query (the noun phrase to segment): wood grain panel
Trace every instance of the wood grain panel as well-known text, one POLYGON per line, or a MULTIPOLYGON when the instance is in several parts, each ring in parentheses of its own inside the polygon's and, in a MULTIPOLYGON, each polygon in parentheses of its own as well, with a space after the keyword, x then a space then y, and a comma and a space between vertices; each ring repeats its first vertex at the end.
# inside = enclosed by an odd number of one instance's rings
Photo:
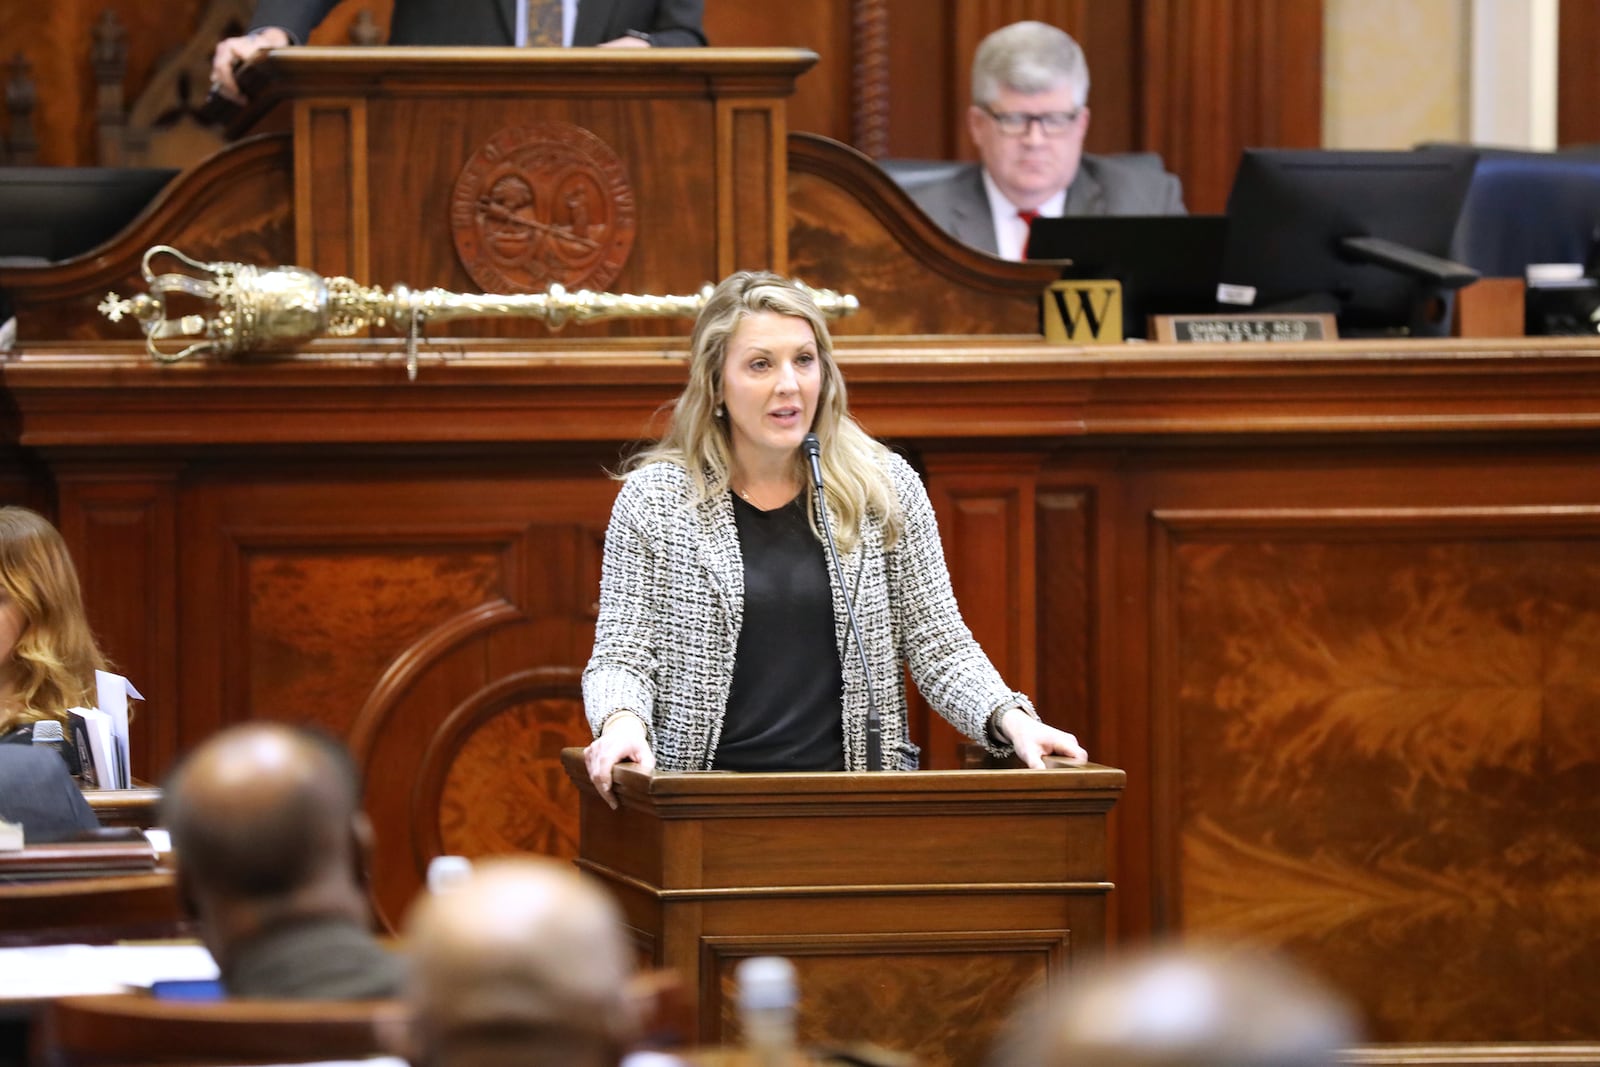
POLYGON ((788 105, 788 127, 849 141, 852 128, 852 0, 799 0, 780 4, 706 3, 703 23, 710 43, 716 47, 798 47, 811 49, 820 56, 817 66, 799 81, 788 105))
POLYGON ((1186 204, 1192 212, 1222 212, 1241 150, 1248 146, 1317 147, 1321 140, 1322 3, 1314 0, 1144 0, 1142 50, 1143 146, 1162 152, 1166 165, 1183 179, 1186 204))
POLYGON ((386 209, 388 202, 385 190, 369 188, 368 167, 369 152, 365 101, 357 100, 303 106, 296 111, 297 142, 305 147, 295 158, 295 207, 296 235, 294 264, 311 267, 325 276, 344 276, 366 281, 371 279, 368 224, 369 207, 374 201, 386 209))
POLYGON ((58 526, 73 552, 90 624, 115 670, 127 677, 147 698, 130 723, 130 749, 133 775, 149 782, 172 755, 182 707, 178 695, 176 600, 176 511, 175 472, 169 467, 102 466, 57 472, 58 526))
POLYGON ((781 112, 755 102, 723 100, 718 107, 717 234, 718 278, 740 269, 786 271, 786 243, 782 234, 781 204, 773 200, 783 178, 784 131, 781 112))
POLYGON ((997 667, 1016 688, 1034 688, 1035 663, 1032 650, 1035 645, 1034 592, 1032 584, 1006 578, 1004 590, 995 590, 995 576, 1020 573, 1035 551, 1033 479, 1026 457, 985 458, 985 466, 994 462, 995 468, 980 472, 948 468, 935 457, 929 457, 930 492, 939 518, 947 559, 953 573, 963 576, 954 582, 958 601, 972 601, 974 609, 964 609, 964 618, 997 667))
POLYGON ((1068 938, 1066 931, 1027 933, 999 932, 968 937, 899 935, 892 937, 816 935, 790 942, 730 937, 707 938, 708 963, 701 972, 714 982, 714 995, 701 1009, 717 1020, 716 1038, 721 1044, 738 1045, 744 1040, 738 1008, 736 967, 743 959, 766 954, 783 954, 795 965, 800 996, 798 1035, 802 1046, 864 1041, 911 1055, 916 1062, 933 1065, 982 1064, 997 1031, 992 1005, 1016 1001, 1025 991, 1065 972, 1068 938))
POLYGON ((1036 561, 1034 568, 1037 604, 1038 660, 1036 688, 1031 692, 1041 716, 1052 724, 1075 733, 1097 761, 1100 744, 1091 716, 1094 668, 1091 661, 1094 582, 1094 564, 1090 534, 1093 523, 1093 496, 1085 491, 1054 487, 1035 490, 1036 561))
POLYGON ((424 548, 408 537, 386 545, 387 536, 364 544, 355 530, 330 539, 307 531, 252 535, 242 531, 231 538, 230 550, 236 557, 246 612, 234 621, 230 647, 242 659, 229 665, 248 681, 243 701, 233 705, 239 714, 272 716, 274 709, 299 709, 296 714, 341 737, 352 734, 358 712, 395 654, 446 621, 484 601, 504 586, 504 546, 462 543, 424 548))
POLYGON ((1255 940, 1283 946, 1355 995, 1379 1040, 1574 1040, 1592 1033, 1592 1004, 1580 989, 1600 961, 1588 932, 1600 918, 1600 802, 1569 784, 1600 772, 1600 660, 1600 511, 1567 516, 1565 537, 1529 518, 1485 513, 1416 515, 1404 537, 1393 535, 1393 514, 1326 518, 1324 526, 1283 529, 1269 518, 1210 521, 1202 531, 1171 523, 1172 661, 1177 665, 1170 775, 1176 775, 1174 830, 1182 928, 1188 933, 1255 940))
POLYGON ((1600 3, 1595 0, 1560 0, 1559 11, 1557 86, 1557 143, 1562 146, 1583 145, 1600 145, 1600 112, 1593 104, 1600 96, 1600 65, 1595 62, 1594 42, 1600 38, 1600 3))
MULTIPOLYGON (((966 90, 954 75, 955 50, 951 40, 952 4, 927 0, 888 0, 889 52, 887 156, 905 158, 958 158, 964 138, 957 140, 948 117, 966 103, 966 90)), ((833 132, 798 126, 791 121, 791 128, 819 133, 845 140, 833 132)))

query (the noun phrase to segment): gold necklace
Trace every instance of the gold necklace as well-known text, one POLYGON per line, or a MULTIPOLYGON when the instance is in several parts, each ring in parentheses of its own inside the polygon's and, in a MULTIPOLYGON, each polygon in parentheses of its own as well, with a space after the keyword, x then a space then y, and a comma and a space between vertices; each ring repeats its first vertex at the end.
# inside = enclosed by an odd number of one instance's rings
MULTIPOLYGON (((735 484, 730 480, 730 486, 737 495, 752 506, 760 510, 770 510, 759 505, 749 492, 735 484)), ((786 499, 792 499, 794 494, 790 494, 786 499)))

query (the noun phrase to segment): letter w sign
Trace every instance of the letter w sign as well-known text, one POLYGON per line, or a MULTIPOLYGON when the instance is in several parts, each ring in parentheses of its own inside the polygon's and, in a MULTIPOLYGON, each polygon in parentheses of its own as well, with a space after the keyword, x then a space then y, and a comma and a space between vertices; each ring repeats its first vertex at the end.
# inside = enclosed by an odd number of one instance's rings
POLYGON ((1064 279, 1053 283, 1044 293, 1043 302, 1044 332, 1047 341, 1053 343, 1099 344, 1119 343, 1124 340, 1121 284, 1114 280, 1064 279))

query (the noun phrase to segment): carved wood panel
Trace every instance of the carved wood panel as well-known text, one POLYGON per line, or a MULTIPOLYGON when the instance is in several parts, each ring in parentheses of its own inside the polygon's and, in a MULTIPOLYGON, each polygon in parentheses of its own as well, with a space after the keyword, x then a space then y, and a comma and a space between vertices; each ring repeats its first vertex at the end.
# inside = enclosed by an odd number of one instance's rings
POLYGON ((373 871, 381 917, 398 921, 433 856, 446 851, 470 856, 511 851, 575 854, 577 803, 557 761, 561 748, 588 741, 577 679, 592 645, 601 533, 614 491, 595 459, 574 476, 476 463, 470 469, 402 464, 357 465, 302 482, 287 469, 218 467, 196 472, 185 493, 182 613, 186 671, 181 746, 186 748, 230 722, 276 717, 319 726, 348 741, 366 776, 367 808, 378 832, 373 871))
POLYGON ((1584 786, 1600 773, 1600 658, 1600 508, 1550 517, 1490 509, 1302 513, 1289 520, 1268 511, 1156 516, 1169 573, 1157 600, 1168 615, 1164 655, 1174 667, 1158 718, 1158 777, 1167 782, 1172 914, 1185 933, 1283 946, 1357 998, 1376 1040, 1570 1040, 1593 1037, 1592 979, 1600 960, 1590 933, 1600 919, 1600 804, 1584 786))
POLYGON ((702 974, 710 994, 701 1004, 702 1018, 715 1019, 715 1039, 725 1044, 740 1044, 736 968, 745 958, 781 953, 795 965, 800 993, 799 1038, 801 1045, 868 1041, 912 1055, 916 1062, 934 1065, 973 1065, 983 1063, 996 1035, 999 1018, 1028 989, 1065 974, 1070 938, 1066 930, 1035 930, 966 934, 936 933, 883 936, 811 934, 801 938, 719 936, 706 939, 702 974), (832 1031, 823 1031, 818 1021, 832 1020, 832 1031))

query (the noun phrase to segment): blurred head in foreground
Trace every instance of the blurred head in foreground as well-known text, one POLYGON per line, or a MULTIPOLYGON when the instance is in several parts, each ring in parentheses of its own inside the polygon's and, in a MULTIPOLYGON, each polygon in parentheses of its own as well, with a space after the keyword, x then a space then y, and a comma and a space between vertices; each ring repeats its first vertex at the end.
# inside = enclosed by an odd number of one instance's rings
POLYGON ((640 1031, 640 1013, 631 984, 633 955, 619 910, 603 888, 564 863, 532 856, 479 862, 470 876, 444 892, 423 897, 408 918, 405 931, 408 961, 405 995, 408 1027, 402 1050, 417 1067, 562 1065, 566 1067, 613 1067, 640 1031))
POLYGON ((371 936, 366 874, 373 834, 363 807, 359 773, 344 747, 330 736, 287 724, 259 721, 232 726, 209 738, 183 760, 168 779, 163 798, 163 823, 171 832, 180 887, 231 996, 307 999, 363 999, 393 996, 400 978, 398 964, 371 936))
POLYGON ((1323 1067, 1338 1063, 1338 1051, 1359 1040, 1354 1018, 1344 1002, 1312 978, 1278 958, 1252 952, 1170 948, 1130 955, 1073 973, 1064 985, 1035 996, 1014 1016, 995 1051, 991 1067, 1323 1067))

